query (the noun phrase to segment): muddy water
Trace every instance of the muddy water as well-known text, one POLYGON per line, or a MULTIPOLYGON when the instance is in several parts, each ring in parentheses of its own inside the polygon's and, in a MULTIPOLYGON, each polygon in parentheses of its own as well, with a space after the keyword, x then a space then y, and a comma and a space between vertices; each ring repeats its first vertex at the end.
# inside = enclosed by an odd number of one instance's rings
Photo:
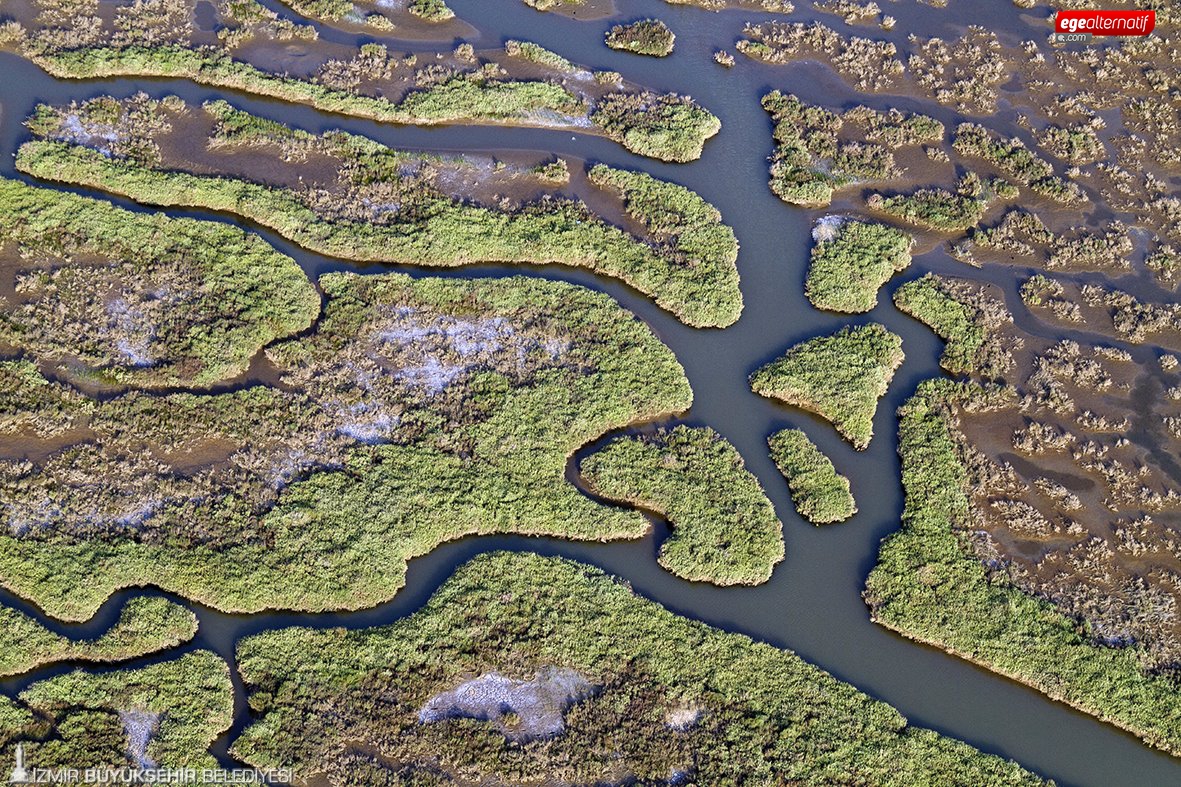
MULTIPOLYGON (((938 374, 939 343, 929 331, 892 308, 887 291, 874 313, 849 319, 818 313, 803 298, 802 287, 811 216, 781 203, 767 189, 766 156, 771 153, 770 125, 758 102, 771 87, 793 91, 806 100, 841 106, 857 103, 918 109, 919 103, 899 97, 861 97, 820 65, 768 67, 743 59, 729 72, 711 62, 714 49, 732 46, 744 21, 760 17, 748 12, 711 13, 669 6, 658 0, 618 0, 623 17, 660 16, 678 33, 676 54, 657 62, 605 49, 599 37, 609 24, 535 13, 516 0, 449 0, 456 12, 484 31, 475 47, 494 47, 510 37, 532 39, 590 67, 618 69, 628 78, 659 89, 688 92, 721 117, 725 128, 698 163, 667 166, 630 155, 613 143, 594 136, 540 130, 394 128, 237 95, 228 98, 245 109, 313 131, 341 128, 375 137, 388 145, 446 150, 544 150, 646 170, 692 187, 720 208, 743 244, 739 263, 746 309, 739 323, 721 332, 688 329, 621 284, 566 268, 477 267, 439 273, 393 266, 358 266, 304 252, 270 233, 262 233, 314 276, 329 270, 403 270, 417 275, 496 276, 523 273, 567 280, 608 292, 648 322, 682 360, 697 396, 687 422, 712 426, 735 444, 769 493, 785 523, 787 558, 763 587, 723 589, 685 582, 660 569, 654 558, 665 529, 659 524, 644 541, 594 545, 531 538, 474 538, 451 543, 410 564, 407 588, 388 604, 353 614, 233 616, 194 606, 202 622, 194 647, 212 648, 232 663, 236 640, 264 629, 294 625, 365 627, 388 622, 415 611, 461 562, 493 549, 529 550, 586 561, 627 578, 637 591, 679 613, 792 650, 861 689, 896 706, 912 721, 1012 759, 1064 785, 1181 785, 1181 764, 1118 730, 1049 700, 1036 692, 930 648, 913 644, 869 622, 860 594, 881 538, 897 528, 902 505, 893 413, 923 379, 938 374), (756 397, 746 388, 746 375, 796 341, 845 325, 877 320, 902 336, 907 357, 877 415, 873 444, 864 454, 853 451, 823 422, 756 397), (789 424, 803 428, 851 480, 861 513, 845 524, 816 529, 795 516, 783 481, 766 455, 766 435, 789 424)), ((182 82, 140 80, 58 83, 17 58, 0 55, 0 175, 13 176, 11 154, 24 136, 19 123, 38 100, 65 101, 106 93, 124 96, 141 89, 158 97, 173 92, 193 103, 226 94, 182 82)), ((928 270, 980 277, 1000 284, 1020 326, 1032 333, 1084 337, 1076 332, 1059 332, 1033 320, 1017 298, 1017 268, 972 270, 936 251, 924 256, 887 290, 928 270)), ((890 37, 901 45, 910 29, 947 37, 956 34, 954 13, 907 2, 886 7, 900 22, 890 37)), ((117 617, 125 592, 109 602, 95 619, 79 626, 46 625, 74 636, 94 636, 117 617)), ((1013 41, 1042 34, 1018 17, 1008 0, 989 0, 987 18, 1009 20, 1013 41)), ((235 727, 217 743, 219 754, 249 720, 239 688, 235 727)), ((2 684, 8 692, 69 667, 45 668, 2 684)), ((953 111, 934 112, 950 127, 960 120, 953 111)), ((0 600, 35 613, 19 600, 0 593, 0 600)), ((855 33, 878 37, 875 28, 857 27, 855 33)), ((836 17, 823 17, 833 28, 844 28, 836 17)), ((1145 362, 1149 351, 1129 347, 1145 362)), ((176 651, 139 662, 174 657, 176 651)), ((1123 284, 1150 287, 1144 279, 1123 284)))

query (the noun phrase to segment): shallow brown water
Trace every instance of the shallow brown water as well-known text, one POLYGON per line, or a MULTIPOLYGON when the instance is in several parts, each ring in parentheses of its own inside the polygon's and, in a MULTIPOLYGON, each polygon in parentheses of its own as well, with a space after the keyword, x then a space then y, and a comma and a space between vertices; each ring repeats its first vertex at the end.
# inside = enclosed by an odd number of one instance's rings
MULTIPOLYGON (((902 279, 892 281, 874 313, 850 319, 815 311, 803 297, 802 285, 809 245, 810 215, 779 202, 767 188, 766 156, 772 152, 770 125, 758 99, 771 88, 790 90, 807 101, 847 107, 859 103, 933 113, 951 129, 960 119, 956 113, 897 96, 859 96, 819 63, 772 68, 743 59, 730 71, 712 63, 714 49, 731 48, 743 22, 759 14, 675 8, 657 0, 618 0, 622 17, 659 16, 677 33, 677 52, 660 62, 610 51, 600 41, 608 21, 589 22, 532 11, 517 0, 448 0, 456 12, 486 32, 471 42, 478 48, 500 46, 506 38, 532 39, 586 66, 619 70, 629 79, 659 89, 689 92, 723 120, 723 130, 696 163, 672 166, 637 158, 606 139, 560 131, 464 128, 428 129, 391 127, 237 95, 225 96, 241 108, 315 132, 337 127, 374 137, 391 146, 452 150, 545 150, 649 171, 693 188, 719 207, 743 244, 739 264, 746 309, 739 323, 721 332, 688 329, 621 284, 572 269, 490 266, 444 271, 350 264, 305 252, 265 231, 268 241, 298 259, 311 276, 334 270, 403 270, 418 275, 470 276, 539 275, 576 282, 608 292, 647 321, 684 364, 697 398, 687 422, 711 426, 734 443, 764 485, 785 524, 787 555, 769 584, 753 588, 719 588, 680 581, 655 564, 663 526, 642 542, 595 545, 519 537, 474 538, 451 543, 410 564, 406 588, 392 602, 358 613, 322 615, 278 614, 241 617, 196 607, 202 626, 192 647, 211 648, 232 662, 235 641, 263 629, 294 625, 365 627, 385 623, 415 611, 459 563, 492 549, 529 550, 583 560, 625 577, 638 592, 681 614, 788 649, 901 710, 912 721, 1012 759, 1064 785, 1181 785, 1181 762, 1145 746, 1131 736, 957 658, 914 644, 870 623, 860 593, 882 537, 897 529, 902 506, 893 412, 921 380, 938 374, 939 342, 928 330, 893 309, 888 296, 902 279), (903 338, 907 356, 877 414, 873 444, 859 455, 825 423, 751 394, 746 375, 797 341, 847 324, 880 321, 903 338), (766 436, 788 425, 802 427, 851 480, 861 511, 846 524, 817 529, 795 516, 782 479, 766 454, 766 436)), ((19 123, 37 101, 60 102, 108 93, 124 97, 142 89, 157 97, 176 92, 191 103, 227 94, 178 81, 131 80, 73 83, 57 82, 14 56, 0 56, 0 175, 13 176, 11 154, 25 137, 19 123)), ((968 269, 937 250, 919 257, 903 279, 932 270, 988 280, 1000 285, 1021 329, 1043 336, 1085 336, 1085 332, 1051 329, 1028 315, 1016 293, 1023 267, 968 269)), ((883 4, 900 22, 890 35, 866 27, 844 28, 833 16, 822 17, 832 27, 903 43, 908 30, 952 36, 959 12, 909 3, 883 4)), ((1042 34, 1024 23, 1008 0, 973 3, 990 23, 1003 25, 1019 38, 1042 34)), ((129 591, 109 601, 92 621, 78 626, 46 625, 77 636, 92 636, 113 621, 129 591)), ((69 667, 57 665, 0 684, 8 692, 69 667)), ((219 753, 249 720, 239 685, 235 728, 217 744, 219 753)), ((1160 295, 1146 276, 1120 281, 1125 290, 1160 295)), ((1014 113, 1004 110, 988 122, 1005 130, 1014 113)), ((28 605, 1 593, 0 599, 29 612, 28 605)), ((1144 348, 1128 347, 1140 363, 1149 357, 1144 348)), ((137 663, 174 657, 175 651, 137 663)))

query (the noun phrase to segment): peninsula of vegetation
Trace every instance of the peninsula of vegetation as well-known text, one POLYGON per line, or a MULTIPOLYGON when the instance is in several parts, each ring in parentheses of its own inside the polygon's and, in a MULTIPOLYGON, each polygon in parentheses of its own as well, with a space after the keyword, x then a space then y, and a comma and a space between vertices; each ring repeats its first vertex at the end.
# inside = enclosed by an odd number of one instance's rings
POLYGON ((814 245, 811 254, 811 262, 805 283, 805 294, 813 305, 821 309, 847 313, 869 312, 877 305, 877 291, 891 276, 906 269, 910 265, 913 239, 900 230, 886 225, 856 220, 841 216, 827 216, 820 219, 813 231, 814 245))
POLYGON ((0 582, 58 618, 86 620, 115 589, 148 583, 226 611, 358 609, 389 599, 403 584, 406 560, 468 533, 522 533, 597 540, 641 537, 650 525, 640 513, 598 505, 581 494, 564 478, 569 455, 612 429, 686 410, 693 397, 679 363, 646 327, 606 296, 563 283, 517 278, 471 280, 327 274, 319 281, 326 298, 323 315, 310 332, 267 349, 280 387, 256 386, 215 394, 178 393, 159 396, 135 392, 97 401, 46 378, 27 361, 0 362, 0 434, 21 434, 53 448, 35 462, 0 461, 0 495, 6 502, 0 546, 0 582))
POLYGON ((763 583, 769 579, 774 565, 784 558, 782 526, 757 479, 745 468, 742 458, 732 445, 710 428, 679 427, 617 440, 584 460, 580 470, 593 491, 611 500, 633 504, 667 517, 674 530, 660 548, 659 563, 673 573, 686 579, 723 585, 763 583))
POLYGON ((29 616, 9 607, 0 607, 0 676, 17 675, 46 664, 65 661, 117 662, 168 649, 191 639, 197 631, 197 616, 183 607, 160 597, 138 597, 127 600, 118 619, 105 633, 93 640, 74 640, 52 632, 29 616))

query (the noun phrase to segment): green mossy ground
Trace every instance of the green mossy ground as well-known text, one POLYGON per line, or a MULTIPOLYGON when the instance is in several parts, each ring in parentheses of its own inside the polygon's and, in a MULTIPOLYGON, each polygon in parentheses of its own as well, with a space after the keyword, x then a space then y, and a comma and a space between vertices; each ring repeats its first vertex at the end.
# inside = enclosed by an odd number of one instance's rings
POLYGON ((969 527, 968 471, 960 457, 952 432, 956 404, 985 401, 1001 394, 972 385, 936 379, 925 383, 900 411, 900 451, 906 500, 901 530, 883 541, 878 562, 868 579, 865 595, 875 621, 914 639, 947 650, 1028 685, 1099 718, 1134 732, 1151 744, 1181 755, 1181 698, 1175 681, 1167 676, 1145 674, 1136 647, 1115 648, 1095 645, 1083 627, 1047 602, 1025 594, 1003 580, 991 579, 980 559, 970 553, 957 533, 969 527))
POLYGON ((390 598, 403 584, 406 560, 466 534, 519 533, 586 539, 637 538, 649 528, 643 515, 592 503, 565 480, 566 461, 575 450, 614 428, 687 410, 693 396, 679 363, 647 327, 607 297, 572 285, 521 278, 471 280, 328 274, 320 282, 328 301, 315 330, 267 350, 272 362, 295 392, 259 387, 210 396, 129 394, 104 401, 92 401, 45 379, 27 363, 0 364, 0 429, 51 437, 86 423, 96 435, 63 448, 40 464, 0 463, 0 487, 8 504, 8 526, 0 539, 0 576, 4 585, 59 618, 86 619, 117 588, 151 584, 227 611, 255 612, 270 608, 318 610, 364 608, 390 598), (186 456, 186 447, 212 438, 220 448, 215 463, 180 470, 137 464, 144 455, 186 456))
POLYGON ((234 754, 259 767, 292 766, 297 777, 321 772, 344 784, 434 783, 462 773, 465 780, 498 783, 665 783, 673 773, 701 785, 757 784, 1034 785, 1042 782, 1018 766, 927 730, 909 727, 900 714, 787 652, 678 617, 597 570, 564 560, 525 554, 494 553, 477 558, 459 570, 416 614, 389 626, 359 631, 286 629, 241 640, 237 656, 256 720, 233 745, 234 754), (451 719, 421 724, 418 712, 432 697, 488 672, 528 680, 550 667, 576 670, 597 688, 564 712, 564 731, 548 738, 518 742, 501 730, 513 718, 451 719))
POLYGON ((757 479, 745 468, 742 458, 730 443, 709 428, 676 427, 670 430, 616 440, 582 462, 581 470, 590 487, 607 499, 639 505, 667 517, 674 530, 662 545, 658 560, 663 567, 683 578, 723 585, 763 583, 769 579, 774 565, 784 558, 782 526, 757 479))
POLYGON ((0 340, 42 360, 78 359, 100 380, 141 387, 204 386, 241 374, 263 346, 307 328, 319 311, 319 295, 294 260, 276 251, 259 238, 224 223, 171 218, 120 209, 106 202, 0 178, 0 253, 18 258, 17 302, 0 316, 0 340))
POLYGON ((811 303, 818 308, 837 312, 856 313, 868 312, 876 306, 878 289, 893 275, 907 268, 910 264, 913 239, 901 230, 882 224, 839 218, 833 236, 821 238, 812 249, 810 265, 805 283, 805 293, 811 303))
POLYGON ((16 675, 49 663, 71 660, 80 661, 111 662, 129 659, 169 648, 191 639, 197 630, 197 616, 183 607, 160 597, 135 597, 127 602, 115 624, 95 640, 72 640, 49 630, 30 617, 14 609, 0 607, 0 676, 16 675))
POLYGON ((772 459, 788 481, 793 502, 799 514, 814 524, 825 524, 844 521, 854 515, 857 510, 848 479, 837 472, 830 459, 815 446, 803 431, 796 429, 784 429, 772 435, 768 441, 772 459))
POLYGON ((782 356, 753 373, 749 381, 755 393, 814 412, 832 423, 840 434, 860 451, 868 446, 873 434, 872 420, 879 400, 885 393, 894 373, 904 358, 901 338, 876 323, 860 327, 847 327, 830 336, 817 337, 794 346, 782 356))

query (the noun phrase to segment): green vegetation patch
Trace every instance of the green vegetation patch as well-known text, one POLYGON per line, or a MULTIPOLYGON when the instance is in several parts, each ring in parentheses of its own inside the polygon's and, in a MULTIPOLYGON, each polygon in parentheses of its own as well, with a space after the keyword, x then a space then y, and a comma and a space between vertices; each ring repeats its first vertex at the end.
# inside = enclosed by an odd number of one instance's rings
POLYGON ((565 480, 569 455, 612 429, 686 410, 693 396, 676 357, 646 327, 607 296, 568 284, 523 278, 473 280, 328 274, 319 281, 328 301, 314 330, 266 350, 283 387, 256 387, 210 395, 133 393, 98 402, 45 378, 28 362, 0 362, 0 434, 19 434, 51 449, 35 462, 0 460, 0 497, 7 503, 0 545, 0 582, 58 618, 87 619, 116 588, 151 584, 226 611, 358 609, 387 600, 403 585, 407 560, 467 534, 520 533, 597 540, 641 537, 649 528, 643 515, 594 503, 565 480))
POLYGON ((901 230, 880 223, 866 222, 840 217, 823 217, 812 234, 816 241, 811 253, 811 262, 805 283, 805 294, 816 308, 849 313, 868 312, 876 306, 878 289, 894 274, 907 268, 910 264, 913 239, 901 230))
POLYGON ((772 459, 788 481, 792 499, 798 513, 813 524, 825 524, 844 521, 854 515, 857 510, 848 479, 837 472, 830 459, 816 447, 801 429, 784 429, 772 435, 768 440, 772 459))
POLYGON ((941 188, 922 188, 910 194, 901 194, 887 197, 882 194, 870 194, 866 204, 872 209, 920 227, 941 232, 956 232, 973 227, 978 224, 990 202, 997 196, 996 189, 1000 184, 985 184, 973 173, 969 173, 958 181, 954 192, 941 188))
POLYGON ((832 335, 814 338, 792 347, 784 355, 755 372, 749 380, 755 393, 814 412, 832 423, 840 434, 860 451, 868 446, 873 434, 872 420, 879 400, 885 393, 896 369, 903 362, 902 339, 879 324, 845 328, 832 335))
POLYGON ((860 182, 879 181, 899 176, 901 172, 893 153, 900 148, 942 140, 944 131, 942 124, 932 118, 916 114, 909 115, 896 110, 880 112, 861 106, 839 113, 806 104, 795 96, 774 91, 763 98, 762 105, 774 122, 775 153, 771 160, 771 190, 790 205, 821 206, 830 204, 834 191, 860 182))
POLYGON ((319 773, 339 784, 423 783, 460 773, 473 782, 598 784, 607 782, 666 783, 672 773, 698 784, 864 784, 1035 785, 1043 782, 1018 766, 927 730, 909 727, 898 712, 787 652, 687 620, 633 594, 623 583, 595 569, 560 559, 524 554, 495 553, 480 556, 458 570, 417 613, 392 625, 365 630, 295 628, 259 634, 239 642, 238 660, 255 720, 233 744, 234 755, 257 767, 291 766, 297 778, 319 773), (489 696, 490 707, 456 706, 447 693, 461 686, 488 687, 506 683, 549 686, 556 732, 532 739, 521 734, 535 718, 536 707, 514 696, 508 714, 489 696), (593 686, 590 692, 567 693, 555 678, 574 674, 593 686))
POLYGON ((656 57, 663 57, 671 54, 674 48, 675 35, 664 22, 656 19, 643 19, 631 23, 615 25, 606 33, 605 42, 609 48, 656 57))
POLYGON ((774 565, 783 559, 782 526, 757 479, 748 471, 736 449, 712 429, 681 426, 655 433, 620 439, 581 462, 583 475, 594 490, 608 499, 638 505, 666 516, 674 530, 661 547, 659 561, 666 569, 683 578, 723 585, 763 583, 769 579, 774 565))
POLYGON ((1149 743, 1175 754, 1181 753, 1181 695, 1172 676, 1145 674, 1139 646, 1097 646, 1083 625, 1064 615, 1048 602, 1026 594, 984 566, 964 541, 971 526, 967 490, 969 471, 956 445, 956 407, 971 404, 977 410, 1003 394, 971 385, 935 380, 924 383, 900 411, 900 451, 906 500, 901 530, 883 541, 877 565, 868 578, 865 595, 875 621, 916 640, 938 647, 1032 686, 1051 697, 1131 731, 1149 743))
POLYGON ((276 251, 259 238, 224 223, 171 218, 120 209, 105 202, 0 178, 0 254, 15 260, 15 301, 0 318, 0 342, 16 346, 43 360, 78 360, 106 381, 143 387, 204 386, 241 374, 264 345, 307 328, 319 311, 319 296, 293 259, 276 251))
POLYGON ((49 768, 127 767, 216 768, 219 764, 206 749, 230 726, 233 715, 233 691, 228 667, 223 660, 210 651, 196 651, 170 661, 136 669, 121 669, 97 674, 75 671, 35 683, 19 694, 19 702, 8 701, 0 710, 0 740, 7 740, 3 753, 7 762, 13 762, 16 741, 22 741, 27 767, 49 768))
POLYGON ((69 660, 103 662, 120 661, 167 649, 191 639, 197 631, 197 618, 192 612, 179 605, 160 597, 134 597, 125 604, 118 620, 97 639, 76 641, 55 633, 15 609, 0 606, 0 676, 16 675, 49 663, 69 660))
POLYGON ((689 189, 641 174, 597 165, 589 173, 591 184, 621 195, 627 213, 649 231, 646 237, 636 237, 594 215, 582 201, 549 195, 515 208, 481 205, 459 194, 449 194, 420 173, 445 166, 462 169, 466 163, 433 161, 426 155, 390 149, 364 137, 337 132, 317 136, 241 112, 220 101, 204 107, 219 123, 210 144, 233 149, 270 146, 328 155, 339 169, 341 181, 328 191, 264 185, 231 176, 196 174, 127 157, 111 156, 84 144, 72 144, 62 125, 95 104, 67 110, 40 108, 30 126, 47 139, 24 144, 18 155, 18 168, 39 177, 101 188, 146 203, 164 206, 188 206, 230 212, 249 218, 314 251, 349 259, 448 266, 486 262, 565 263, 621 279, 649 296, 690 325, 718 327, 736 322, 742 307, 736 264, 738 241, 717 210, 689 189))

